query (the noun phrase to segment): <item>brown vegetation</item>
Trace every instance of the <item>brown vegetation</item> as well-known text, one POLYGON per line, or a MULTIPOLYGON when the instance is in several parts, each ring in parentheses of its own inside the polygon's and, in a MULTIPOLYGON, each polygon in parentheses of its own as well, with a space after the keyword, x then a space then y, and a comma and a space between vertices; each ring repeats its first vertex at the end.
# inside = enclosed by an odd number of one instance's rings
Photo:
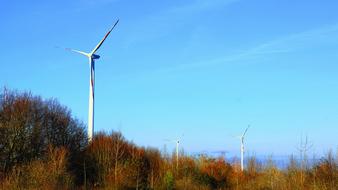
POLYGON ((55 100, 44 100, 29 93, 19 93, 4 91, 0 96, 0 189, 157 189, 162 190, 174 189, 191 190, 195 189, 202 190, 213 189, 258 190, 334 190, 338 189, 338 160, 331 152, 319 162, 311 166, 303 167, 304 160, 298 161, 291 157, 287 169, 278 169, 272 160, 262 165, 253 157, 249 159, 247 169, 242 173, 237 164, 231 164, 223 158, 214 158, 206 156, 193 157, 181 154, 178 161, 180 165, 177 169, 175 156, 167 156, 160 153, 157 149, 140 147, 126 140, 121 133, 117 132, 106 133, 102 132, 96 134, 92 142, 87 146, 84 131, 84 125, 71 117, 71 113, 67 108, 62 106, 55 100))

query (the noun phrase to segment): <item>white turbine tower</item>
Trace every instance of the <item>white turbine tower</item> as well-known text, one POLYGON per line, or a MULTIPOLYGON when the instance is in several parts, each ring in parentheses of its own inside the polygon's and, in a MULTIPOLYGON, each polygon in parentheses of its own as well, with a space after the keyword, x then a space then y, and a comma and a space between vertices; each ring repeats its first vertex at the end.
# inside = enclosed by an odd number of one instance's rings
POLYGON ((241 140, 241 149, 240 147, 241 153, 241 171, 245 170, 244 169, 244 139, 245 135, 248 130, 250 126, 249 124, 248 126, 245 130, 243 134, 240 136, 237 137, 241 140))
POLYGON ((81 51, 73 49, 67 48, 66 49, 83 55, 87 57, 89 60, 90 73, 89 88, 89 102, 88 121, 88 128, 87 132, 88 138, 88 142, 91 142, 93 137, 94 125, 94 99, 95 79, 95 60, 100 58, 100 56, 94 53, 98 50, 110 33, 112 31, 119 21, 118 19, 113 26, 106 34, 103 38, 90 53, 88 53, 81 51))
POLYGON ((179 153, 178 150, 179 152, 179 147, 180 139, 175 140, 176 142, 176 171, 178 168, 178 162, 179 158, 178 160, 179 153))

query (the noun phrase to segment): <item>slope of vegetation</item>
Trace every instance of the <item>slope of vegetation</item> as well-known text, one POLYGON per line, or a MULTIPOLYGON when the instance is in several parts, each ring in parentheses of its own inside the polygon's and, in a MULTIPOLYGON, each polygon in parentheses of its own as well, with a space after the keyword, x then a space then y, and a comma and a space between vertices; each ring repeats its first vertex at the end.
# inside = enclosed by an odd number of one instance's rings
POLYGON ((106 133, 102 132, 96 134, 92 142, 88 146, 85 133, 84 124, 73 118, 69 109, 61 105, 54 99, 45 100, 29 93, 21 93, 5 90, 0 95, 0 189, 160 189, 185 189, 189 190, 226 189, 292 190, 313 189, 338 190, 338 160, 330 153, 319 162, 311 167, 298 162, 294 159, 290 158, 289 166, 285 169, 278 169, 272 161, 262 165, 253 158, 249 159, 247 170, 242 173, 238 164, 231 164, 223 158, 214 158, 206 156, 193 157, 185 155, 180 155, 177 169, 175 156, 162 155, 158 149, 140 147, 126 140, 121 133, 117 132, 106 133))

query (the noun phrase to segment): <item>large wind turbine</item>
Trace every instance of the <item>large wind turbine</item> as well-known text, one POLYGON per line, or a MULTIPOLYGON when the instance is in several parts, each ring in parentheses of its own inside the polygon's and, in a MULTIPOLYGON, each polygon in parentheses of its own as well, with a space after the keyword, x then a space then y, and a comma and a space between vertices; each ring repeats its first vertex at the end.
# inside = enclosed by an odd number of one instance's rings
POLYGON ((241 171, 245 170, 244 169, 244 139, 245 135, 247 132, 250 126, 249 124, 248 126, 245 130, 243 134, 240 136, 237 137, 240 138, 241 142, 241 149, 240 147, 241 153, 241 171))
POLYGON ((110 33, 112 31, 119 21, 118 19, 113 26, 106 34, 103 38, 90 53, 88 53, 81 51, 73 49, 68 48, 66 49, 80 54, 81 54, 85 56, 89 59, 90 75, 89 94, 89 102, 88 121, 88 128, 87 132, 88 142, 91 142, 93 137, 94 125, 94 99, 95 79, 95 60, 100 58, 100 56, 94 53, 99 49, 110 33))

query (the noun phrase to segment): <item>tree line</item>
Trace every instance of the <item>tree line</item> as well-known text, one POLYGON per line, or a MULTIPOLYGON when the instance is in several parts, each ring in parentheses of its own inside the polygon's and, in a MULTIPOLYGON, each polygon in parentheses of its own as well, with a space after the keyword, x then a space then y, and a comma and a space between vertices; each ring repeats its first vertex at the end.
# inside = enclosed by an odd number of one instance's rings
POLYGON ((85 131, 85 124, 73 117, 70 110, 55 99, 44 99, 39 96, 35 96, 28 92, 18 92, 5 89, 0 93, 0 189, 7 189, 141 189, 157 189, 161 190, 176 189, 198 190, 217 189, 234 189, 238 190, 247 189, 278 190, 293 189, 338 189, 338 159, 330 153, 319 162, 304 168, 304 161, 300 162, 291 157, 287 169, 279 169, 273 161, 266 163, 260 163, 253 157, 249 158, 247 169, 243 173, 237 163, 231 163, 223 157, 214 158, 205 155, 194 157, 181 153, 177 161, 174 154, 170 155, 161 153, 158 149, 138 146, 124 138, 120 132, 98 132, 94 137, 92 142, 88 144, 85 131), (175 167, 178 161, 179 168, 175 167))

